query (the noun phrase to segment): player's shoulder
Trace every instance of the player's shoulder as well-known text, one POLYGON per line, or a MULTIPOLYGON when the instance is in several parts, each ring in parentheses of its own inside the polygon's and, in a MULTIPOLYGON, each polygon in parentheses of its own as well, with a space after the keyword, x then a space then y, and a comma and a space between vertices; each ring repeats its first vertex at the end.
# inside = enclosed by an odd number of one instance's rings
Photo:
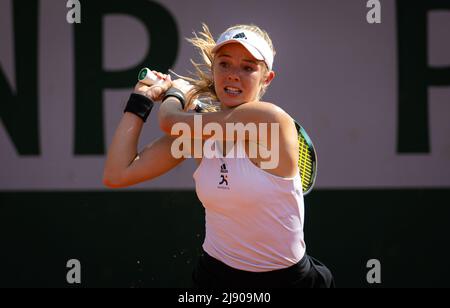
POLYGON ((263 101, 259 102, 261 108, 262 108, 273 116, 277 119, 277 122, 283 123, 287 123, 292 124, 293 120, 291 116, 283 109, 279 106, 271 102, 268 102, 263 101))

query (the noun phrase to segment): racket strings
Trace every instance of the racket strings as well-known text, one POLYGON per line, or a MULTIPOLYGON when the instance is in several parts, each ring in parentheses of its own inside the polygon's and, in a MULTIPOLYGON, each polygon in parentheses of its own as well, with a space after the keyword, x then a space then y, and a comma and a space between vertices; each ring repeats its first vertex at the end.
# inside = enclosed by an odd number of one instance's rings
POLYGON ((313 164, 310 151, 308 145, 304 139, 300 134, 298 138, 299 146, 299 155, 298 166, 300 171, 303 191, 307 191, 311 183, 312 179, 313 168, 313 164))

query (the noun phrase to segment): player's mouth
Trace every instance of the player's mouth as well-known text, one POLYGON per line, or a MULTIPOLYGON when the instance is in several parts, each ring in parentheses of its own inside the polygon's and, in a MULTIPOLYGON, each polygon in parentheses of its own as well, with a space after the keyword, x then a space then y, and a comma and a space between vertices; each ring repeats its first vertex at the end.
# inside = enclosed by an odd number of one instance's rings
POLYGON ((237 96, 241 94, 242 92, 243 91, 238 88, 228 86, 224 88, 224 92, 229 95, 233 96, 237 96))

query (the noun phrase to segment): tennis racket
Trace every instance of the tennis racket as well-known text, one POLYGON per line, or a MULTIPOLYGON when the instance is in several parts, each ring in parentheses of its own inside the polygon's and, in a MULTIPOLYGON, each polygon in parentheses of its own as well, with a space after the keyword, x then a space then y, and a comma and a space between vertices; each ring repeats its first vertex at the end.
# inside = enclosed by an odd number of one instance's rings
MULTIPOLYGON (((317 155, 311 139, 305 130, 298 122, 294 120, 297 131, 297 135, 299 148, 299 155, 298 166, 302 184, 303 195, 306 195, 311 192, 315 183, 317 172, 317 155)), ((161 81, 154 73, 147 68, 143 68, 140 72, 138 77, 138 81, 148 85, 156 84, 161 81)), ((199 113, 213 112, 221 110, 219 106, 203 102, 199 100, 194 100, 194 110, 199 113)))
POLYGON ((302 183, 303 194, 306 195, 311 191, 315 183, 317 172, 317 155, 313 144, 309 136, 304 129, 298 122, 294 120, 298 135, 299 152, 299 156, 298 165, 302 183))

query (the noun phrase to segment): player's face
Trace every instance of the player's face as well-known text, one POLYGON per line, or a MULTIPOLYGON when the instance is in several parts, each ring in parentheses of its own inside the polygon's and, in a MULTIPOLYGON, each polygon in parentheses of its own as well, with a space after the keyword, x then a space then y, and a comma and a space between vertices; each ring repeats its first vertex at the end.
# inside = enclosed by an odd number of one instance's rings
POLYGON ((213 75, 216 93, 221 103, 223 108, 232 108, 244 103, 254 101, 258 99, 259 92, 264 81, 266 71, 264 62, 255 59, 247 49, 238 43, 231 43, 225 45, 219 49, 215 56, 213 66, 213 75))

